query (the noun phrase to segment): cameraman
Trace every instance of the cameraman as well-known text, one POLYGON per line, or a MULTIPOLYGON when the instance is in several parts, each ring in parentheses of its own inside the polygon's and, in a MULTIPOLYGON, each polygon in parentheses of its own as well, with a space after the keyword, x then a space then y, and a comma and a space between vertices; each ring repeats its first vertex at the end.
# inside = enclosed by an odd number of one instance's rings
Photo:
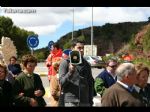
POLYGON ((73 107, 80 106, 92 106, 93 103, 92 98, 93 100, 94 84, 94 80, 92 76, 91 67, 88 63, 83 57, 84 51, 84 42, 77 40, 73 40, 71 46, 73 51, 79 51, 81 54, 82 63, 80 64, 74 65, 70 63, 70 59, 63 59, 60 64, 59 69, 59 74, 60 78, 59 79, 61 87, 61 93, 63 97, 63 101, 61 97, 61 103, 63 102, 64 105, 62 106, 69 107, 75 106, 73 107))

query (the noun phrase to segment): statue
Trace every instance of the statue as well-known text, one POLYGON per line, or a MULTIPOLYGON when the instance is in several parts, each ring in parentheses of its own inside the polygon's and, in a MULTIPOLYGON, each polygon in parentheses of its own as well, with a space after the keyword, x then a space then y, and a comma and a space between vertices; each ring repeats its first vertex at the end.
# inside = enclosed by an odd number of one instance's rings
POLYGON ((17 57, 17 52, 16 47, 15 47, 13 42, 10 38, 6 37, 2 37, 0 47, 0 63, 3 63, 7 65, 9 64, 9 60, 11 56, 13 56, 17 57))

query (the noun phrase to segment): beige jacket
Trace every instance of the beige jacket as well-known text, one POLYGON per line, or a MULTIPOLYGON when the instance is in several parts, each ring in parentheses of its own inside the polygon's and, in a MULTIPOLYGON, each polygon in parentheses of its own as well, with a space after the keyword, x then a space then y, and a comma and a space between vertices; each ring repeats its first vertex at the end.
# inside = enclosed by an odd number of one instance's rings
POLYGON ((56 74, 55 76, 53 76, 51 77, 50 86, 50 106, 54 107, 58 106, 58 101, 60 94, 60 87, 59 82, 56 74))

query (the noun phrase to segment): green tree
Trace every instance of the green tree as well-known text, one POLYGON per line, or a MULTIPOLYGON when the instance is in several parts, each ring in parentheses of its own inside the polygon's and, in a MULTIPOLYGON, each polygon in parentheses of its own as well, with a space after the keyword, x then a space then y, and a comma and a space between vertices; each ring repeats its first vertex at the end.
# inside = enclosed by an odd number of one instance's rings
POLYGON ((145 51, 149 51, 150 49, 150 43, 149 45, 150 41, 150 28, 144 36, 143 39, 143 46, 145 51))
POLYGON ((64 49, 68 49, 71 48, 71 42, 70 41, 66 43, 65 44, 63 47, 64 49))
POLYGON ((78 38, 79 40, 84 41, 85 40, 85 36, 84 35, 80 35, 78 38))
POLYGON ((0 16, 0 31, 2 31, 0 37, 4 36, 9 37, 10 36, 10 32, 12 28, 13 24, 12 20, 10 18, 2 16, 0 16))
POLYGON ((31 35, 35 34, 35 33, 31 31, 27 31, 18 27, 14 25, 12 20, 10 18, 2 16, 0 16, 0 38, 1 40, 2 36, 12 38, 10 39, 14 42, 14 46, 15 45, 17 50, 18 56, 22 56, 22 55, 30 52, 30 50, 27 45, 26 41, 28 36, 31 35))

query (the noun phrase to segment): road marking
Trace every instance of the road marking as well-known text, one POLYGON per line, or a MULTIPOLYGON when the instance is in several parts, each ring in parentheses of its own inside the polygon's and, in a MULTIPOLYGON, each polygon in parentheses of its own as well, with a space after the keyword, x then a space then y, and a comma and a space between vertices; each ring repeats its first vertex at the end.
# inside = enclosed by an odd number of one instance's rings
POLYGON ((48 97, 49 99, 50 95, 50 87, 45 87, 45 93, 44 97, 48 97))
POLYGON ((35 71, 35 73, 41 76, 47 76, 47 72, 39 72, 35 71))
POLYGON ((45 93, 44 98, 45 100, 47 105, 45 106, 48 107, 50 106, 50 87, 45 87, 45 93))

